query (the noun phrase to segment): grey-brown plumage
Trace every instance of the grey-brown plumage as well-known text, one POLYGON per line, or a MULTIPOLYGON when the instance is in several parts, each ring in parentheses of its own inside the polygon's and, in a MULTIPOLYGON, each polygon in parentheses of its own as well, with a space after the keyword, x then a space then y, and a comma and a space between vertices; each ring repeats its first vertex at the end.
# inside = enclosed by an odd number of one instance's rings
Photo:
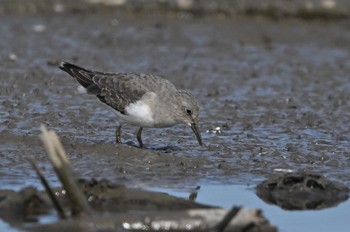
MULTIPOLYGON (((79 84, 85 88, 88 94, 96 95, 100 101, 115 109, 120 119, 132 125, 139 126, 140 128, 137 134, 137 138, 142 148, 141 132, 143 127, 167 127, 182 123, 190 125, 196 136, 201 146, 202 144, 201 137, 197 126, 198 122, 199 108, 198 103, 194 96, 185 91, 177 90, 173 84, 167 80, 157 76, 140 73, 107 73, 88 70, 67 62, 63 62, 59 68, 67 73, 77 80, 79 84)), ((120 142, 121 125, 116 130, 116 141, 120 142)))

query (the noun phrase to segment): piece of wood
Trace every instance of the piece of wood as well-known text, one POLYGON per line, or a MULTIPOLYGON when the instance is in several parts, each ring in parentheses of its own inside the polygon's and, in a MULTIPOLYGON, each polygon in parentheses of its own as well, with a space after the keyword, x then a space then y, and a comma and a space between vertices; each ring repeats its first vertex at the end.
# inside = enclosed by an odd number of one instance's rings
POLYGON ((54 131, 48 131, 42 124, 41 129, 41 133, 39 137, 42 141, 45 148, 48 156, 61 183, 63 187, 66 191, 71 204, 72 216, 78 216, 91 215, 92 211, 84 195, 78 186, 68 159, 63 147, 57 135, 54 131))

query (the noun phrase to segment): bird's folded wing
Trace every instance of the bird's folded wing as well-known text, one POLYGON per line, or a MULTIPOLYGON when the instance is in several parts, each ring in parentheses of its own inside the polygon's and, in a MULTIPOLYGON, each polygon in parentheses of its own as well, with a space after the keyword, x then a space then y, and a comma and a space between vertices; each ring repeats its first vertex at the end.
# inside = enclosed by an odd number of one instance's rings
POLYGON ((147 87, 142 85, 136 81, 133 81, 137 78, 137 74, 123 73, 119 73, 114 75, 95 75, 92 79, 94 84, 90 85, 87 89, 88 93, 94 94, 98 97, 100 101, 110 106, 121 113, 126 115, 125 108, 131 103, 133 103, 141 99, 144 94, 148 92, 147 87))

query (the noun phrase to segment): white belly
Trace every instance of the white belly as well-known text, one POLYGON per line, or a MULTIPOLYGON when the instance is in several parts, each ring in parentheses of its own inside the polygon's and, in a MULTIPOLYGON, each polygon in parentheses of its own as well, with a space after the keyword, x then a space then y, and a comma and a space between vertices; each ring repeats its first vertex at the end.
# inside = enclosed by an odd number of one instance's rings
POLYGON ((129 105, 129 106, 125 108, 126 114, 126 115, 116 112, 118 116, 118 118, 127 123, 135 126, 144 127, 154 127, 154 119, 152 111, 148 104, 147 104, 142 101, 138 101, 135 103, 133 103, 129 105))

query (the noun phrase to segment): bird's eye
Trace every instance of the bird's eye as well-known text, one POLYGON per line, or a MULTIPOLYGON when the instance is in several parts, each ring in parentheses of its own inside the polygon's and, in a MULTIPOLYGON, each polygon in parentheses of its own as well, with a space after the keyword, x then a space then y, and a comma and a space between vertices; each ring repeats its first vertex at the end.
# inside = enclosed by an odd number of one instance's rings
POLYGON ((188 115, 192 115, 192 110, 188 109, 185 109, 185 110, 188 115))

